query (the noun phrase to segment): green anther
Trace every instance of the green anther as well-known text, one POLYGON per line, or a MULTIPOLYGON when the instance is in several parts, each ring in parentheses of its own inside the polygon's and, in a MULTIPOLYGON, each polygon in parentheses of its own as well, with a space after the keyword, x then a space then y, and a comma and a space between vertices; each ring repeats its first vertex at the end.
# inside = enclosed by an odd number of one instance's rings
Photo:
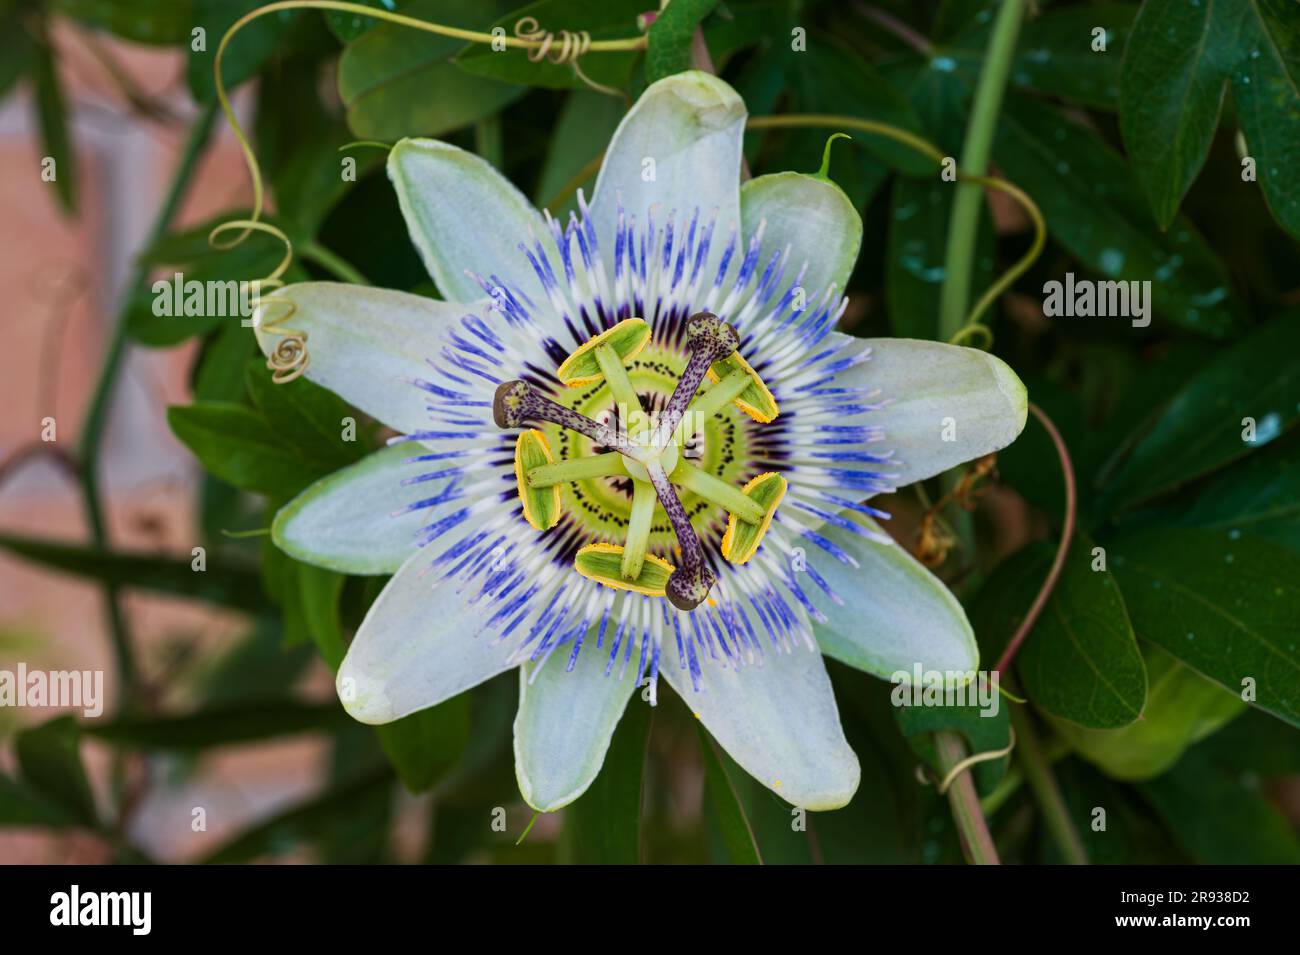
POLYGON ((759 524, 764 518, 764 508, 733 486, 683 459, 669 477, 672 482, 736 516, 740 520, 753 524, 759 524))
POLYGON ((527 472, 527 481, 530 487, 539 488, 586 479, 625 474, 621 454, 617 452, 608 452, 600 454, 578 457, 536 467, 527 472))
POLYGON ((749 387, 751 380, 744 370, 737 369, 715 383, 690 405, 674 433, 672 442, 679 444, 688 436, 688 429, 697 430, 700 425, 725 407, 749 387))
POLYGON ((625 409, 623 415, 624 421, 634 412, 642 410, 639 397, 616 350, 609 343, 601 343, 595 350, 595 357, 610 389, 617 402, 625 409))
POLYGON ((633 481, 633 497, 622 558, 621 573, 624 579, 633 580, 638 578, 643 567, 657 497, 653 486, 646 482, 633 481))

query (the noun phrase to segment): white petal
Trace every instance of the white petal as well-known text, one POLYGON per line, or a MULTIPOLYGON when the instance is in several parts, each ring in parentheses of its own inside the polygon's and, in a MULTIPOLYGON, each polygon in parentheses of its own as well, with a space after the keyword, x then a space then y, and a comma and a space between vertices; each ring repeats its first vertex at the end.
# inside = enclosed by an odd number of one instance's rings
MULTIPOLYGON (((813 582, 804 582, 803 588, 816 607, 828 617, 828 623, 814 626, 814 633, 825 654, 885 679, 902 670, 910 676, 918 663, 923 670, 964 671, 977 669, 979 655, 973 631, 959 602, 939 579, 897 544, 876 542, 828 524, 817 530, 858 563, 854 568, 810 544, 806 549, 809 567, 818 572, 844 603, 838 606, 813 582)), ((878 525, 862 515, 846 512, 841 515, 883 534, 878 525)))
POLYGON ((733 670, 711 662, 702 663, 701 691, 693 690, 689 674, 667 659, 661 672, 723 748, 748 773, 792 804, 810 810, 831 810, 847 805, 857 788, 860 774, 858 760, 844 737, 834 696, 820 653, 799 646, 790 654, 777 654, 769 646, 762 665, 752 665, 733 670))
POLYGON ((402 139, 390 151, 388 167, 410 235, 442 295, 451 301, 470 302, 485 296, 482 287, 465 273, 467 269, 486 279, 497 273, 503 281, 521 288, 538 304, 546 302, 540 284, 518 243, 529 241, 530 230, 552 248, 542 218, 523 194, 483 158, 438 140, 402 139))
POLYGON ((833 284, 842 294, 856 261, 861 245, 863 231, 861 218, 850 200, 836 184, 804 174, 785 172, 753 178, 741 187, 741 209, 745 235, 754 235, 762 221, 765 225, 760 262, 766 262, 773 251, 790 246, 790 278, 807 262, 807 270, 801 283, 810 308, 826 288, 833 284))
POLYGON ((617 724, 636 685, 636 666, 629 667, 621 679, 619 663, 607 677, 604 673, 609 651, 596 650, 594 630, 578 657, 572 672, 566 672, 570 646, 559 647, 530 684, 536 664, 525 664, 521 669, 519 708, 514 726, 514 747, 517 778, 521 794, 529 805, 541 812, 553 811, 581 797, 600 771, 617 724))
POLYGON ((704 222, 718 209, 718 218, 710 258, 717 261, 731 228, 740 224, 739 187, 743 135, 746 112, 740 96, 725 82, 702 72, 690 71, 673 75, 651 85, 624 118, 611 141, 596 183, 591 211, 607 266, 611 264, 619 195, 626 215, 643 225, 648 207, 656 203, 655 221, 661 228, 670 212, 689 218, 697 207, 704 222))
MULTIPOLYGON (((419 488, 402 487, 401 480, 419 472, 401 462, 416 452, 408 443, 385 448, 310 485, 277 512, 270 531, 274 543, 288 555, 311 564, 350 574, 373 575, 394 573, 413 552, 418 529, 433 519, 429 509, 397 515, 393 513, 419 498, 419 488)), ((461 501, 448 506, 464 506, 461 501)))
POLYGON ((490 613, 487 603, 470 604, 480 587, 475 583, 457 593, 455 581, 440 581, 429 551, 419 551, 405 562, 371 606, 339 669, 335 686, 346 711, 363 723, 381 724, 435 705, 511 667, 508 645, 492 646, 493 631, 483 632, 490 613))
MULTIPOLYGON (((408 432, 427 427, 430 419, 425 407, 428 396, 412 385, 409 380, 428 376, 430 368, 424 359, 436 357, 442 346, 441 332, 474 308, 395 291, 330 282, 314 282, 287 286, 268 298, 293 302, 295 309, 282 323, 285 328, 306 332, 309 363, 304 376, 332 391, 366 413, 399 431, 408 432)), ((255 329, 259 346, 268 357, 282 339, 259 324, 255 329)), ((284 306, 267 304, 265 321, 275 324, 284 306)))
POLYGON ((884 338, 861 340, 854 348, 869 347, 872 351, 870 359, 838 375, 833 385, 877 389, 889 405, 869 417, 886 430, 880 448, 894 450, 898 465, 889 464, 881 469, 899 475, 895 481, 900 488, 1007 446, 1021 433, 1026 421, 1028 402, 1026 389, 1015 373, 1001 359, 976 349, 920 340, 884 338))

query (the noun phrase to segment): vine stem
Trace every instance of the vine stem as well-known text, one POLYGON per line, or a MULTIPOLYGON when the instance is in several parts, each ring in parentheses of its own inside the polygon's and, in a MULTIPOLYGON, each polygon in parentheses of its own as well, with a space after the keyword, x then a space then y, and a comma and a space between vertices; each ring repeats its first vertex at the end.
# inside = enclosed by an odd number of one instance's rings
MULTIPOLYGON (((77 458, 82 495, 93 542, 97 548, 106 548, 108 541, 98 478, 98 468, 104 428, 127 346, 126 326, 129 298, 148 278, 148 264, 139 260, 126 286, 128 299, 121 307, 111 332, 104 358, 78 442, 77 458)), ((216 114, 216 103, 210 103, 203 108, 193 121, 177 169, 145 243, 146 248, 156 244, 167 232, 191 181, 216 114)), ((119 587, 107 581, 103 588, 122 697, 126 699, 135 690, 137 679, 133 647, 121 604, 119 587)))
POLYGON ((1077 510, 1077 494, 1074 470, 1069 452, 1059 431, 1046 413, 1030 401, 1029 409, 1047 431, 1055 447, 1062 468, 1065 494, 1065 502, 1061 538, 1050 570, 1024 619, 1012 637, 994 668, 998 672, 1005 670, 1012 662, 1028 634, 1035 624, 1058 581, 1073 537, 1077 510))
MULTIPOLYGON (((966 854, 973 864, 988 865, 1000 865, 1000 859, 981 806, 969 768, 954 778, 946 791, 954 821, 959 831, 966 854)), ((941 774, 946 777, 950 770, 966 758, 965 744, 959 735, 950 731, 935 732, 934 741, 941 774)))
POLYGON ((1051 835, 1069 865, 1085 865, 1089 862, 1085 846, 1071 819, 1061 791, 1044 753, 1030 714, 1021 707, 1012 707, 1011 719, 1018 743, 1017 757, 1051 835))
MULTIPOLYGON (((982 176, 986 173, 997 120, 1025 5, 1024 0, 1004 0, 999 10, 973 102, 972 114, 963 146, 960 167, 968 176, 982 176)), ((967 185, 959 184, 952 208, 946 250, 945 275, 940 297, 939 336, 942 341, 952 338, 963 325, 967 309, 975 249, 975 238, 983 192, 974 182, 967 185)))

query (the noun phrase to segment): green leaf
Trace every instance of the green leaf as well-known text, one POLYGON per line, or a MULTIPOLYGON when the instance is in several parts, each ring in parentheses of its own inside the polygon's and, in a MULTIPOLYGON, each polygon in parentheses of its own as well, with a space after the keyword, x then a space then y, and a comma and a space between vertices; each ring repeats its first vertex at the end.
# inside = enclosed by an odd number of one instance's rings
POLYGON ((98 822, 93 795, 80 757, 80 736, 75 720, 70 716, 62 716, 19 733, 15 742, 15 752, 25 783, 34 791, 84 826, 97 827, 98 822))
POLYGON ((321 459, 308 459, 292 446, 254 410, 241 405, 222 402, 210 402, 184 406, 173 406, 168 409, 168 420, 174 433, 195 455, 208 471, 239 488, 281 498, 288 498, 332 469, 332 461, 321 459))
POLYGON ((70 138, 64 97, 53 52, 47 44, 37 48, 35 67, 33 72, 34 100, 41 136, 42 159, 53 159, 54 184, 64 211, 68 213, 76 212, 78 179, 77 160, 70 138))
POLYGON ((1227 85, 1227 72, 1236 56, 1233 4, 1208 2, 1192 6, 1180 0, 1146 0, 1137 17, 1124 59, 1121 80, 1121 130, 1130 160, 1160 226, 1166 229, 1175 216, 1182 199, 1204 163, 1217 125, 1227 85))
MULTIPOLYGON (((497 3, 490 9, 499 17, 485 32, 499 28, 508 37, 515 35, 515 25, 523 18, 531 17, 538 21, 539 28, 557 32, 561 29, 587 32, 594 41, 638 37, 637 16, 648 9, 643 0, 605 0, 599 4, 584 0, 540 0, 510 11, 505 3, 497 3)), ((529 50, 510 48, 495 51, 488 43, 467 45, 454 59, 456 65, 473 76, 524 86, 563 89, 589 89, 571 65, 529 60, 529 50)), ((627 87, 639 55, 636 51, 590 53, 581 60, 582 71, 595 82, 619 89, 627 87)))
POLYGON ((696 29, 704 18, 709 15, 717 4, 717 0, 674 0, 661 10, 648 30, 645 69, 647 82, 651 83, 668 76, 691 69, 691 44, 696 29))
POLYGON ((1134 25, 1121 76, 1121 127, 1126 148, 1162 228, 1171 222, 1184 195, 1204 165, 1217 126, 1226 88, 1231 84, 1243 132, 1256 164, 1260 185, 1275 219, 1294 236, 1300 237, 1300 190, 1287 170, 1300 154, 1300 64, 1300 21, 1293 3, 1277 0, 1189 5, 1181 0, 1146 0, 1134 25))
POLYGON ((1189 753, 1168 773, 1143 785, 1142 790, 1164 818, 1180 843, 1197 862, 1216 865, 1249 864, 1300 864, 1300 845, 1294 829, 1280 810, 1267 801, 1243 775, 1222 771, 1198 748, 1189 753))
POLYGON ((159 556, 112 551, 9 535, 0 535, 0 548, 45 566, 77 576, 117 585, 202 600, 249 612, 264 612, 268 606, 258 586, 255 572, 248 568, 208 559, 206 571, 195 571, 191 561, 159 556))
POLYGON ((25 11, 20 8, 0 10, 0 59, 0 101, 6 96, 13 85, 35 66, 40 50, 34 38, 24 22, 25 11))
POLYGON ((21 782, 0 774, 0 828, 38 826, 61 828, 78 825, 77 820, 53 801, 45 798, 21 782))
MULTIPOLYGON (((1081 6, 1050 10, 1030 19, 1024 24, 1012 63, 1009 80, 1011 84, 1104 110, 1115 110, 1119 107, 1121 59, 1136 12, 1130 4, 1101 2, 1081 6), (1093 51, 1093 28, 1105 29, 1106 51, 1093 51)), ((956 59, 972 78, 977 75, 986 54, 989 29, 986 21, 941 47, 940 54, 956 59)))
MULTIPOLYGON (((998 696, 996 713, 990 708, 987 717, 978 705, 901 705, 895 699, 894 716, 899 729, 914 751, 937 777, 943 775, 932 736, 939 732, 955 732, 964 738, 970 754, 993 752, 1005 749, 1010 745, 1010 720, 1006 702, 998 696)), ((1002 779, 1010 763, 1009 755, 979 763, 972 769, 977 789, 981 796, 991 793, 1002 779)), ((894 690, 905 700, 912 695, 907 685, 898 684, 894 690)))
POLYGON ((222 318, 217 331, 205 341, 197 363, 193 389, 195 400, 202 402, 241 402, 245 394, 244 369, 253 354, 258 352, 255 339, 248 329, 243 328, 239 318, 222 318))
MULTIPOLYGON (((206 37, 203 50, 196 50, 192 42, 188 44, 186 79, 191 94, 197 102, 205 103, 215 99, 214 65, 216 53, 222 39, 233 24, 248 13, 267 4, 262 0, 194 0, 193 28, 204 29, 206 37)), ((222 78, 227 93, 246 80, 254 76, 265 62, 275 53, 288 28, 301 11, 283 10, 261 16, 246 23, 231 39, 222 56, 222 78)), ((190 40, 188 27, 185 39, 190 40)))
POLYGON ((393 722, 375 727, 384 750, 406 788, 413 793, 425 792, 448 774, 455 766, 465 751, 470 738, 471 695, 462 693, 432 708, 419 711, 393 722))
MULTIPOLYGON (((464 45, 461 41, 391 24, 383 24, 366 33, 347 47, 339 60, 338 89, 347 110, 348 125, 357 137, 387 141, 414 135, 439 136, 492 115, 523 93, 522 89, 467 74, 449 61, 452 55, 464 45)), ((496 9, 473 0, 415 0, 405 14, 459 28, 482 29, 496 9)))
POLYGON ((1300 419, 1300 364, 1293 359, 1300 346, 1300 315, 1290 314, 1260 328, 1206 365, 1186 383, 1147 433, 1139 441, 1107 491, 1102 506, 1136 503, 1207 473, 1264 446, 1300 419), (1248 435, 1246 417, 1255 420, 1253 435, 1248 435))
POLYGON ((1259 182, 1273 217, 1291 236, 1300 240, 1300 187, 1293 172, 1300 161, 1300 17, 1290 0, 1254 0, 1236 5, 1243 20, 1239 42, 1241 57, 1232 74, 1233 97, 1251 156, 1256 159, 1259 182))
POLYGON ((90 26, 104 29, 124 39, 146 44, 169 46, 189 41, 191 29, 195 21, 195 10, 193 0, 171 0, 161 3, 156 0, 52 0, 47 4, 51 12, 79 20, 90 26))
POLYGON ((123 748, 191 752, 305 733, 331 733, 348 726, 350 719, 337 703, 314 705, 285 700, 213 706, 182 716, 150 716, 146 718, 121 718, 106 722, 89 722, 82 727, 85 734, 123 748))
POLYGON ((727 861, 732 864, 764 864, 751 826, 717 745, 700 725, 698 729, 704 765, 705 818, 714 826, 720 837, 727 861))
MULTIPOLYGON (((1035 705, 1051 715, 1091 729, 1114 729, 1129 725, 1142 716, 1147 694, 1146 673, 1118 585, 1107 570, 1094 570, 1093 543, 1081 533, 1076 533, 1056 585, 1035 625, 1019 651, 1015 665, 1026 692, 1035 705)), ((1020 625, 1047 575, 1056 548, 1045 544, 1028 548, 1002 564, 983 589, 972 613, 978 632, 997 635, 1003 643, 1020 625)))
MULTIPOLYGON (((934 339, 938 336, 939 299, 945 272, 945 253, 948 237, 948 222, 953 196, 952 184, 942 182, 938 178, 920 179, 897 177, 892 186, 887 255, 886 290, 891 328, 896 337, 934 339)), ((992 284, 994 267, 994 235, 990 216, 981 215, 972 285, 977 293, 992 284)))
MULTIPOLYGON (((349 43, 383 23, 381 20, 363 15, 332 10, 325 11, 326 20, 332 32, 344 43, 349 43)), ((353 0, 361 5, 383 10, 407 12, 403 8, 408 5, 409 0, 353 0)))
POLYGON ((1193 526, 1219 530, 1234 530, 1270 540, 1294 551, 1300 551, 1300 435, 1292 433, 1231 467, 1222 469, 1204 482, 1199 482, 1179 497, 1174 504, 1137 513, 1135 521, 1147 517, 1161 524, 1193 526))
POLYGON ((1109 544, 1110 564, 1121 585, 1137 636, 1156 644, 1237 695, 1253 684, 1256 705, 1295 725, 1300 725, 1300 646, 1296 634, 1296 621, 1300 619, 1300 555, 1259 538, 1189 527, 1149 530, 1109 544))
POLYGON ((296 561, 298 599, 306 631, 325 661, 333 670, 337 670, 346 652, 339 617, 339 601, 346 578, 341 574, 296 561))
POLYGON ((1264 778, 1300 775, 1300 747, 1296 729, 1258 710, 1250 710, 1202 743, 1198 748, 1222 768, 1244 773, 1252 773, 1264 778))
MULTIPOLYGON (((1224 338, 1239 330, 1240 307, 1233 294, 1226 269, 1187 219, 1180 217, 1166 235, 1153 224, 1140 187, 1122 159, 1092 133, 1052 108, 1023 96, 1007 96, 993 155, 1006 177, 1025 190, 1042 209, 1050 235, 1103 280, 1150 281, 1153 326, 1163 321, 1212 338, 1224 338)), ((1084 319, 1128 327, 1130 318, 1084 319)), ((1065 324, 1079 319, 1055 318, 1054 323, 1065 324)))
MULTIPOLYGON (((562 188, 566 187, 581 170, 603 153, 625 111, 619 100, 593 91, 574 91, 567 96, 556 123, 534 193, 535 204, 539 207, 553 200, 562 188)), ((571 194, 563 204, 550 210, 559 219, 570 208, 576 208, 576 198, 571 194)), ((588 192, 598 170, 594 170, 587 184, 588 192)))
POLYGON ((640 837, 645 764, 653 713, 651 707, 634 698, 617 725, 599 775, 583 795, 564 810, 564 833, 570 861, 582 864, 636 864, 641 860, 640 837))
POLYGON ((1054 729, 1071 747, 1111 776, 1123 780, 1149 779, 1162 773, 1172 766, 1189 746, 1220 728, 1246 707, 1240 697, 1207 680, 1157 647, 1147 644, 1142 651, 1149 682, 1147 703, 1140 720, 1118 730, 1087 729, 1063 720, 1053 720, 1054 729))
POLYGON ((246 363, 244 370, 248 393, 270 427, 311 460, 331 461, 335 467, 344 467, 366 456, 367 445, 357 433, 356 415, 344 401, 324 388, 302 377, 284 384, 275 384, 264 360, 254 359, 246 363), (344 433, 348 426, 345 419, 351 419, 352 440, 344 440, 344 433))

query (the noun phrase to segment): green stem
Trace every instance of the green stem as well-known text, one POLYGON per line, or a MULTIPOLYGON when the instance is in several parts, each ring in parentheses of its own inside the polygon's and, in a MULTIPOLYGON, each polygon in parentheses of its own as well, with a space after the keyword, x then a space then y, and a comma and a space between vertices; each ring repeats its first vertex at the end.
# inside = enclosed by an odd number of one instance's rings
POLYGON ((689 434, 698 429, 708 419, 745 391, 751 381, 748 375, 743 369, 736 369, 721 380, 714 384, 690 405, 675 430, 670 442, 680 444, 689 434))
POLYGON ((738 489, 712 474, 688 462, 683 458, 670 477, 673 482, 709 502, 726 510, 741 520, 754 524, 760 524, 765 516, 764 508, 738 489))
MULTIPOLYGON (((78 443, 78 459, 83 500, 94 545, 106 549, 108 542, 98 475, 98 467, 104 429, 126 350, 126 318, 131 295, 148 279, 148 265, 139 261, 126 286, 127 298, 112 328, 105 355, 78 443)), ((177 169, 145 243, 146 248, 153 246, 165 236, 187 190, 208 137, 218 107, 214 101, 204 107, 193 122, 177 169)), ((116 584, 106 582, 103 588, 122 699, 129 699, 135 688, 137 679, 132 644, 116 584)))
POLYGON ((636 479, 633 483, 633 495, 623 556, 620 572, 625 580, 636 580, 640 574, 643 567, 657 499, 656 492, 651 484, 636 479))
POLYGON ((529 487, 542 488, 557 484, 592 478, 626 474, 622 461, 622 455, 618 452, 612 451, 594 455, 589 455, 561 460, 551 464, 544 464, 530 470, 527 475, 529 487))
POLYGON ((1078 832, 1070 818, 1069 812, 1034 727, 1032 718, 1024 707, 1011 707, 1011 719, 1016 735, 1018 760, 1052 838, 1068 864, 1077 865, 1089 864, 1086 849, 1078 832))
MULTIPOLYGON (((959 168, 963 175, 982 175, 986 172, 998 116, 1025 5, 1025 0, 1004 0, 996 19, 975 95, 959 168)), ((982 186, 958 181, 950 220, 946 253, 944 282, 941 291, 938 340, 947 341, 962 327, 967 313, 978 223, 983 190, 982 186)))
POLYGON ((595 357, 613 396, 621 407, 620 414, 625 429, 632 425, 632 415, 643 410, 639 397, 616 350, 606 342, 596 346, 595 357))
MULTIPOLYGON (((947 793, 953 817, 970 861, 975 864, 990 865, 1001 864, 981 807, 970 770, 959 774, 950 784, 947 793)), ((949 771, 966 757, 965 745, 961 737, 952 732, 943 731, 935 734, 935 744, 941 776, 946 776, 949 771)))
POLYGON ((299 249, 300 257, 315 263, 345 282, 366 286, 371 284, 366 277, 348 262, 318 242, 313 241, 302 245, 299 249))

